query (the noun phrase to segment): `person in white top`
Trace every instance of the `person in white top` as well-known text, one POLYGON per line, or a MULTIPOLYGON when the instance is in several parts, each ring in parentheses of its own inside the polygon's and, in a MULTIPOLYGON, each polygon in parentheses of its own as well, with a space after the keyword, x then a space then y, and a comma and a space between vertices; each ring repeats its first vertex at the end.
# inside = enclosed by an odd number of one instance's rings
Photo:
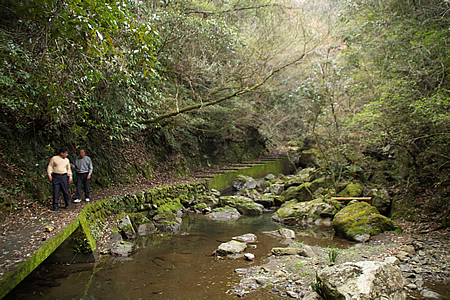
POLYGON ((53 188, 53 200, 52 207, 54 211, 57 211, 59 207, 59 192, 60 188, 61 188, 65 202, 65 208, 68 209, 70 204, 70 198, 68 188, 68 184, 72 182, 72 173, 69 159, 67 158, 68 154, 68 147, 61 147, 59 151, 59 155, 54 156, 51 158, 47 168, 48 179, 52 182, 53 188))

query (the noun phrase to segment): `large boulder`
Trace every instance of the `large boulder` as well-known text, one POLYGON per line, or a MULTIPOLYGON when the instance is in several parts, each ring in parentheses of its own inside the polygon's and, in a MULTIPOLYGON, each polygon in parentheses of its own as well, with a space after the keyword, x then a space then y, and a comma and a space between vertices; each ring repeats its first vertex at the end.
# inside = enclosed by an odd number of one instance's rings
POLYGON ((292 186, 290 187, 282 193, 283 198, 284 197, 285 201, 288 201, 294 199, 300 202, 309 201, 313 199, 312 194, 308 187, 309 187, 309 183, 304 183, 298 186, 292 186))
POLYGON ((213 209, 211 213, 206 215, 206 217, 213 220, 222 221, 226 221, 235 220, 239 219, 241 215, 237 209, 236 208, 228 207, 219 207, 221 208, 217 208, 213 209))
POLYGON ((372 205, 376 207, 380 212, 381 214, 386 215, 389 213, 389 208, 391 204, 391 198, 389 195, 388 191, 385 189, 373 189, 369 191, 367 195, 368 197, 372 197, 372 205))
POLYGON ((345 197, 358 197, 362 195, 364 189, 362 185, 358 183, 349 183, 339 194, 340 196, 345 197))
POLYGON ((286 205, 277 210, 273 216, 272 215, 272 220, 282 223, 289 224, 310 224, 316 222, 321 219, 331 218, 338 212, 341 207, 340 203, 334 200, 324 200, 319 198, 314 200, 306 202, 292 203, 286 205))
POLYGON ((221 244, 215 251, 214 254, 219 255, 223 255, 234 254, 243 252, 246 248, 247 247, 246 243, 241 242, 234 240, 221 244))
POLYGON ((275 206, 279 206, 284 202, 284 198, 283 196, 279 196, 268 193, 261 195, 253 201, 262 205, 266 208, 269 208, 275 206))
POLYGON ((223 207, 227 206, 236 208, 239 212, 240 213, 244 215, 258 215, 262 214, 264 210, 264 206, 258 203, 256 203, 251 199, 247 197, 241 196, 224 196, 220 197, 220 205, 223 207))
POLYGON ((395 230, 396 226, 392 220, 380 214, 377 208, 365 202, 359 202, 348 205, 336 214, 333 220, 333 226, 337 234, 343 237, 351 240, 358 241, 358 236, 365 235, 369 235, 373 236, 385 231, 395 230))
POLYGON ((401 270, 398 267, 388 263, 375 261, 362 261, 360 262, 350 262, 325 268, 320 271, 318 275, 318 279, 321 283, 321 290, 327 299, 344 299, 367 300, 375 299, 398 300, 402 300, 406 298, 403 288, 403 279, 401 270))
POLYGON ((327 182, 327 178, 323 177, 310 182, 306 182, 298 186, 291 186, 281 195, 285 197, 286 202, 287 201, 294 199, 300 202, 303 202, 313 200, 313 193, 320 188, 327 188, 328 184, 327 182))
POLYGON ((313 168, 304 168, 306 169, 302 169, 299 171, 294 175, 286 176, 285 181, 285 188, 288 188, 292 186, 298 186, 304 183, 309 182, 312 180, 312 175, 315 171, 315 169, 313 168))

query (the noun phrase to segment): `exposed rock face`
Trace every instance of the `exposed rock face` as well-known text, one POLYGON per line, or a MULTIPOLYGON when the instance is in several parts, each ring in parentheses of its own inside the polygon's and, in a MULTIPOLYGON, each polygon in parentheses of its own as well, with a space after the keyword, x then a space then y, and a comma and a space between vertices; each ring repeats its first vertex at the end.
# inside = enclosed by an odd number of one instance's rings
POLYGON ((227 206, 236 208, 239 212, 240 213, 246 215, 257 215, 262 214, 264 210, 264 206, 258 203, 255 203, 252 199, 242 196, 223 196, 221 197, 220 198, 220 203, 223 207, 227 206))
POLYGON ((389 209, 391 202, 391 198, 389 195, 388 191, 384 189, 371 189, 367 195, 368 197, 372 197, 372 205, 376 207, 380 212, 380 213, 385 215, 389 213, 389 209))
POLYGON ((220 207, 222 208, 217 208, 213 209, 211 213, 206 215, 206 217, 213 220, 222 221, 226 221, 235 220, 239 219, 241 215, 236 208, 228 207, 220 207))
POLYGON ((294 199, 300 202, 308 201, 312 200, 312 196, 309 190, 308 189, 308 185, 309 184, 305 183, 298 186, 293 186, 289 187, 286 191, 283 192, 282 196, 284 196, 285 200, 288 201, 294 199))
POLYGON ((392 220, 380 214, 376 208, 365 202, 359 202, 347 206, 336 214, 333 220, 333 226, 337 234, 351 240, 357 241, 355 236, 367 234, 373 236, 385 231, 394 230, 396 227, 392 220))
POLYGON ((339 210, 342 206, 336 201, 325 201, 319 198, 308 202, 292 203, 283 206, 272 216, 272 220, 282 223, 289 224, 308 224, 316 222, 319 219, 332 218, 339 210))
POLYGON ((234 182, 233 185, 234 188, 239 191, 245 188, 246 189, 254 189, 256 188, 258 183, 254 178, 247 176, 243 175, 239 175, 234 182))
POLYGON ((403 290, 403 280, 401 270, 396 266, 384 262, 372 261, 362 261, 360 262, 350 262, 335 266, 325 268, 317 274, 322 284, 321 291, 331 299, 347 299, 364 300, 379 299, 400 300, 407 299, 403 290))
POLYGON ((345 189, 340 192, 339 195, 343 197, 357 197, 362 195, 363 189, 364 189, 362 185, 358 183, 349 183, 345 188, 345 189))
POLYGON ((136 236, 136 232, 134 228, 130 219, 129 215, 123 215, 117 220, 118 226, 118 227, 126 238, 129 239, 134 239, 136 236))
POLYGON ((274 194, 275 195, 281 195, 284 191, 285 188, 283 184, 278 183, 270 185, 269 189, 270 193, 274 194))
POLYGON ((214 254, 221 255, 234 254, 243 252, 246 248, 247 247, 246 243, 241 242, 234 240, 221 244, 215 251, 214 254))

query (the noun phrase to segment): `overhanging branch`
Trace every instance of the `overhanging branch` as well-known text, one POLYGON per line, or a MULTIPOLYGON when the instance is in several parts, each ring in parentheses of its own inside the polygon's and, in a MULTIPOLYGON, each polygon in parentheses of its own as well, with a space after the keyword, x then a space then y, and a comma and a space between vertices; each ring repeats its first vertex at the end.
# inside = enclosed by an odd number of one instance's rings
POLYGON ((235 92, 223 97, 209 102, 196 104, 191 106, 188 106, 179 110, 164 114, 157 117, 149 120, 145 120, 140 122, 142 124, 153 124, 161 122, 161 121, 178 115, 184 113, 198 109, 204 107, 215 105, 232 98, 251 92, 255 90, 266 83, 270 78, 284 69, 288 67, 296 64, 306 56, 306 53, 304 53, 294 60, 271 71, 263 80, 258 83, 254 84, 253 86, 241 89, 235 92))

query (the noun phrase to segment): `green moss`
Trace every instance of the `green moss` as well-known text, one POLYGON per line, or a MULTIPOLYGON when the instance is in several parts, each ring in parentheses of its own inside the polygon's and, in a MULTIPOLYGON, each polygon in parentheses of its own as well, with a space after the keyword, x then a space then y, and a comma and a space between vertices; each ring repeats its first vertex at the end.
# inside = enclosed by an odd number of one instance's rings
POLYGON ((356 235, 364 234, 377 235, 382 232, 387 231, 394 230, 396 227, 392 220, 380 214, 376 208, 365 202, 359 202, 348 206, 341 210, 335 217, 333 221, 333 226, 338 234, 344 237, 351 239, 356 235))
POLYGON ((209 206, 205 203, 199 203, 194 206, 196 209, 203 210, 207 208, 209 206))
POLYGON ((343 197, 357 197, 361 196, 364 189, 362 185, 358 183, 349 183, 345 188, 345 189, 338 194, 343 197))

